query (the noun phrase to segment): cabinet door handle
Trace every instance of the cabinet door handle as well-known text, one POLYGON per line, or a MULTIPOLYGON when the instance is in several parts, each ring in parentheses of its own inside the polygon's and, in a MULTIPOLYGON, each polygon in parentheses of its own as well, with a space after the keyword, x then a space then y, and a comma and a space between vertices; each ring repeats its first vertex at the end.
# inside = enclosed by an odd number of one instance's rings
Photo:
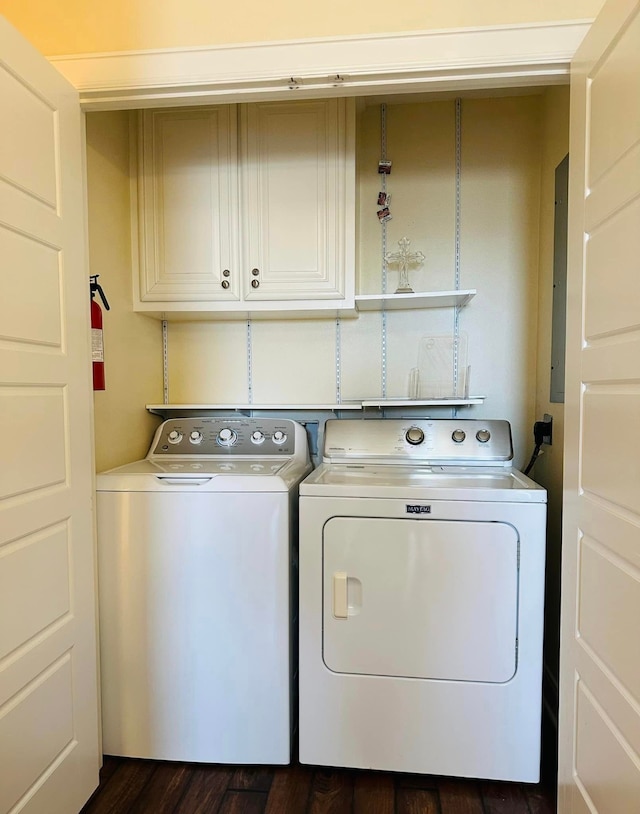
POLYGON ((259 280, 255 279, 254 278, 251 282, 251 284, 252 288, 256 289, 258 288, 260 284, 259 280))
POLYGON ((227 289, 231 286, 230 285, 229 280, 225 279, 221 282, 221 287, 226 290, 227 289))
POLYGON ((222 273, 225 278, 229 277, 230 275, 230 270, 228 269, 224 269, 222 273))
POLYGON ((255 276, 259 276, 260 272, 258 268, 253 268, 251 272, 251 273, 255 278, 255 276))

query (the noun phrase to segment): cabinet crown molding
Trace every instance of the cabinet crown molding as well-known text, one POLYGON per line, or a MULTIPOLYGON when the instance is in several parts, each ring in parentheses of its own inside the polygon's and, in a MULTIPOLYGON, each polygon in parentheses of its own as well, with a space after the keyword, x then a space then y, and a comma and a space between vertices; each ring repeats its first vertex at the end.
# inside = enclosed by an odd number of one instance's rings
POLYGON ((591 19, 555 22, 341 37, 123 52, 80 54, 49 57, 52 62, 80 92, 81 103, 86 110, 101 110, 230 102, 392 93, 564 83, 568 81, 569 63, 588 29, 591 19))

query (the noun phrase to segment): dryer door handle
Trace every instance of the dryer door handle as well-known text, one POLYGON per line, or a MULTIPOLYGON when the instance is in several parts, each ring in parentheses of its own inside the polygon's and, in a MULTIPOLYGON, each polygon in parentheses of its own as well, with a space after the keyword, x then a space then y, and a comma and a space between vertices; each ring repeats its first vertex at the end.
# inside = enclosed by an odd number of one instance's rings
POLYGON ((333 573, 333 616, 338 619, 348 619, 348 576, 346 572, 341 571, 333 573))

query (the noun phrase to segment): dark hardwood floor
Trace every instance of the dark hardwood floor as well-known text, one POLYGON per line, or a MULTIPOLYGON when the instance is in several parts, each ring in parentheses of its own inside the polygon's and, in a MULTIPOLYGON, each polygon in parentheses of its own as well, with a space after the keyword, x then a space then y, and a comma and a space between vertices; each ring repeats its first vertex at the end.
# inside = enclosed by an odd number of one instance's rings
POLYGON ((238 767, 213 765, 172 763, 105 757, 99 788, 84 808, 82 814, 552 814, 555 810, 554 790, 550 781, 535 785, 468 780, 428 776, 301 766, 296 763, 288 767, 238 767))

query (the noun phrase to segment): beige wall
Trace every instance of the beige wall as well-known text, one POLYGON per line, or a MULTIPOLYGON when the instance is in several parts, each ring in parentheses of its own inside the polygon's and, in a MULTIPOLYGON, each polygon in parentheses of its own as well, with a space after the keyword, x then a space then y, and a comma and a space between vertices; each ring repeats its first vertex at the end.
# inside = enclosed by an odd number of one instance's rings
POLYGON ((132 312, 131 277, 131 234, 129 200, 129 165, 128 114, 119 112, 87 115, 87 155, 90 274, 98 274, 111 308, 108 312, 103 310, 106 390, 94 393, 95 415, 96 465, 98 472, 146 455, 152 430, 160 420, 146 412, 144 404, 162 402, 162 356, 161 327, 158 321, 132 312))
MULTIPOLYGON (((461 261, 460 287, 478 289, 477 297, 460 314, 460 329, 468 335, 472 393, 487 395, 486 403, 463 415, 507 418, 512 422, 518 462, 524 458, 528 444, 527 429, 533 420, 534 398, 536 319, 537 253, 539 162, 539 96, 487 99, 464 99, 462 107, 461 261)), ((427 257, 422 271, 411 274, 415 290, 447 289, 454 288, 454 101, 387 107, 388 155, 395 163, 387 186, 392 195, 392 218, 388 230, 389 249, 394 251, 400 238, 406 235, 427 257)), ((378 178, 375 172, 379 141, 378 107, 367 109, 361 128, 363 132, 360 191, 360 288, 370 291, 380 284, 380 231, 375 214, 378 178)), ((408 369, 416 364, 420 337, 452 332, 453 312, 441 309, 389 314, 389 395, 406 395, 408 369)), ((392 291, 397 281, 397 272, 388 273, 392 291)), ((353 360, 351 370, 362 369, 359 361, 353 360)), ((345 359, 345 376, 351 371, 345 359)))
POLYGON ((542 157, 540 231, 540 269, 537 384, 536 389, 536 417, 541 419, 545 412, 553 416, 553 443, 551 447, 544 446, 544 454, 535 465, 534 477, 548 489, 547 588, 545 648, 545 662, 550 675, 557 679, 558 672, 560 572, 561 560, 564 405, 549 402, 553 281, 553 237, 554 223, 555 169, 569 151, 569 87, 547 88, 543 103, 542 157))
POLYGON ((431 0, 403 0, 390 4, 385 0, 326 0, 320 3, 302 3, 291 0, 275 0, 269 3, 255 0, 238 0, 234 3, 213 2, 209 0, 113 0, 105 4, 82 0, 0 0, 0 11, 42 52, 49 55, 109 51, 195 46, 242 42, 251 42, 358 34, 369 34, 591 18, 600 10, 603 0, 494 0, 431 0))
MULTIPOLYGON (((540 189, 539 132, 541 95, 463 101, 463 129, 461 286, 478 289, 478 295, 461 314, 461 330, 468 334, 472 392, 488 396, 485 404, 463 415, 509 418, 513 425, 518 464, 529 454, 531 428, 535 413, 539 193, 540 189)), ((410 275, 415 290, 452 289, 454 284, 454 101, 392 105, 387 109, 388 155, 394 162, 387 189, 392 195, 393 218, 388 227, 388 251, 394 251, 400 238, 406 235, 426 257, 424 268, 410 275)), ((333 319, 283 322, 253 321, 253 399, 256 404, 335 402, 335 324, 333 319)), ((244 403, 248 400, 246 326, 235 323, 184 323, 169 326, 170 401, 187 403, 244 403)), ((380 152, 379 105, 366 108, 360 116, 358 153, 360 290, 381 291, 381 228, 375 212, 380 179, 376 168, 380 152)), ((342 322, 342 397, 346 400, 381 396, 381 314, 370 313, 342 322)), ((451 308, 388 313, 388 397, 408 397, 408 373, 417 364, 419 343, 424 336, 452 333, 454 316, 451 308)), ((397 286, 397 272, 389 271, 389 290, 397 286)), ((450 411, 430 409, 431 415, 451 415, 450 411)))

